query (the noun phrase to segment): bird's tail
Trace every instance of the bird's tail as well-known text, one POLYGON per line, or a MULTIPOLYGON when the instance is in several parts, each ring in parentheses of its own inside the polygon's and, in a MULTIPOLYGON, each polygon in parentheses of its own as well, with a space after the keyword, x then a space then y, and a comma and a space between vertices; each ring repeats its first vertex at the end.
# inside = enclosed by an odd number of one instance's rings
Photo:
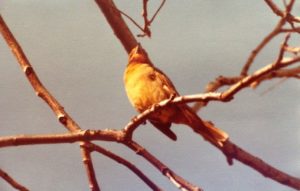
POLYGON ((229 135, 225 132, 222 130, 215 127, 209 122, 203 122, 199 116, 190 108, 188 106, 184 105, 185 106, 180 106, 180 108, 182 111, 184 118, 181 122, 191 127, 196 133, 201 134, 204 138, 217 146, 221 146, 222 147, 224 142, 229 138, 229 135))

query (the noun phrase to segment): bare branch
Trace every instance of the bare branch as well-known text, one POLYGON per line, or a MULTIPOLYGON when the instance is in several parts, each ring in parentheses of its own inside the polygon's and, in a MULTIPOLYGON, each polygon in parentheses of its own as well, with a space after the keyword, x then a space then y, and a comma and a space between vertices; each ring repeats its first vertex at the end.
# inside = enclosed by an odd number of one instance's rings
POLYGON ((109 141, 119 142, 124 139, 125 135, 123 131, 116 130, 112 130, 106 129, 108 130, 92 130, 78 131, 69 133, 59 134, 55 134, 33 135, 18 135, 2 137, 0 139, 0 148, 2 147, 17 146, 25 145, 44 144, 51 144, 72 143, 77 142, 84 141, 89 145, 88 141, 96 140, 109 141))
MULTIPOLYGON (((122 143, 143 157, 164 175, 177 187, 181 190, 202 190, 198 187, 193 185, 176 174, 140 145, 132 140, 132 135, 135 129, 145 121, 150 114, 170 105, 198 101, 202 101, 206 103, 210 101, 229 101, 241 90, 247 87, 253 87, 253 83, 257 85, 262 81, 270 78, 286 76, 299 78, 299 67, 285 68, 300 61, 300 56, 296 56, 292 58, 284 58, 285 51, 294 52, 287 44, 290 34, 287 35, 281 47, 277 60, 273 63, 258 70, 251 75, 248 75, 248 71, 259 52, 278 34, 284 31, 283 25, 287 22, 292 26, 291 32, 296 32, 298 29, 294 27, 294 22, 298 22, 297 18, 290 14, 295 1, 291 0, 286 5, 285 11, 281 11, 271 0, 265 0, 274 12, 282 17, 271 33, 253 50, 241 72, 241 76, 229 78, 219 77, 215 84, 207 88, 215 91, 224 84, 233 86, 221 93, 213 93, 183 96, 177 97, 171 100, 165 100, 161 102, 156 106, 149 109, 134 118, 127 125, 123 130, 105 130, 93 131, 91 130, 83 131, 64 110, 54 97, 47 90, 40 81, 21 48, 0 16, 0 31, 7 43, 18 60, 27 78, 36 92, 50 107, 56 115, 59 121, 72 133, 56 135, 48 135, 18 136, 0 138, 0 147, 33 144, 44 144, 67 143, 80 141, 83 160, 90 183, 90 190, 95 191, 100 190, 97 182, 91 157, 91 152, 96 151, 124 165, 136 174, 150 187, 154 190, 162 190, 156 185, 131 163, 113 153, 94 144, 88 141, 95 140, 112 141, 122 143)), ((296 189, 300 189, 300 179, 289 175, 269 165, 260 159, 248 153, 233 143, 228 139, 223 147, 216 147, 223 152, 228 159, 236 159, 254 169, 263 175, 281 183, 296 189)), ((111 25, 115 33, 120 40, 128 53, 135 46, 137 42, 121 17, 120 13, 111 0, 95 0, 111 25)), ((146 34, 151 35, 150 29, 148 28, 165 2, 164 0, 150 21, 148 20, 147 11, 147 4, 148 0, 144 0, 144 11, 143 15, 145 23, 144 30, 146 34)))
POLYGON ((285 21, 284 19, 281 19, 273 30, 259 43, 257 47, 253 50, 252 51, 247 60, 243 68, 242 69, 241 74, 242 76, 246 76, 250 68, 250 67, 254 61, 254 60, 256 57, 260 52, 275 36, 280 33, 281 27, 284 25, 285 21))
POLYGON ((95 173, 92 160, 91 157, 91 153, 89 149, 86 149, 85 145, 90 144, 87 142, 81 142, 80 146, 84 148, 82 150, 81 148, 82 155, 82 159, 84 166, 85 166, 88 177, 90 190, 93 191, 100 191, 100 190, 95 173))
MULTIPOLYGON (((21 137, 16 136, 5 138, 0 139, 0 145, 16 145, 29 144, 26 142, 30 141, 32 143, 52 143, 53 139, 56 139, 58 143, 74 141, 74 139, 78 139, 78 141, 87 140, 103 140, 113 141, 120 142, 126 145, 133 150, 146 159, 158 169, 172 181, 184 188, 189 187, 190 183, 178 176, 142 147, 136 143, 127 139, 124 131, 111 130, 95 131, 89 130, 81 133, 77 133, 58 135, 54 135, 51 139, 51 137, 46 138, 45 136, 41 137, 35 136, 26 136, 28 137, 20 136, 21 137), (106 137, 105 139, 102 137, 106 137), (5 144, 1 143, 4 142, 5 144)), ((240 161, 261 173, 261 174, 281 183, 294 188, 300 189, 300 180, 294 177, 280 171, 264 162, 261 162, 262 160, 248 153, 234 144, 228 140, 224 143, 224 147, 216 147, 219 149, 225 154, 227 158, 235 159, 240 161)), ((181 99, 182 97, 177 98, 173 98, 172 102, 179 104, 188 100, 189 99, 181 99)), ((212 94, 212 97, 217 97, 218 94, 212 94)), ((159 107, 165 107, 169 105, 162 105, 159 107)), ((195 186, 191 186, 191 190, 193 190, 195 186)), ((202 96, 202 99, 205 99, 205 96, 202 96)), ((191 96, 197 100, 195 96, 191 96)), ((199 187, 195 187, 196 191, 199 187)), ((160 102, 165 103, 166 101, 160 102)))
POLYGON ((232 99, 232 96, 242 89, 249 86, 256 81, 261 77, 281 68, 286 67, 292 64, 296 63, 300 61, 300 56, 293 58, 287 58, 278 63, 276 62, 272 64, 268 65, 253 73, 252 75, 245 77, 241 80, 235 84, 233 85, 227 90, 222 93, 222 100, 232 99))
POLYGON ((254 156, 247 152, 228 140, 224 143, 224 147, 222 149, 223 153, 227 156, 231 158, 233 158, 254 169, 259 172, 264 176, 268 178, 270 178, 282 184, 293 188, 299 190, 300 188, 300 179, 289 175, 273 167, 262 160, 254 156))
MULTIPOLYGON (((56 115, 60 123, 70 131, 75 132, 81 129, 77 123, 65 112, 63 107, 51 94, 44 86, 39 79, 29 61, 23 51, 21 47, 11 32, 0 14, 0 31, 5 40, 10 48, 11 48, 12 52, 18 61, 21 67, 32 87, 35 91, 38 96, 44 100, 56 115)), ((95 172, 87 171, 88 177, 91 173, 93 174, 95 172)), ((97 185, 96 181, 93 185, 97 185)), ((89 168, 88 170, 95 170, 89 168)), ((91 191, 98 191, 97 189, 91 191)), ((82 153, 86 153, 83 150, 82 153)), ((98 187, 93 187, 96 188, 98 187)))
POLYGON ((91 162, 90 151, 96 151, 110 158, 127 167, 137 175, 151 188, 158 191, 162 190, 137 168, 132 164, 124 159, 109 151, 104 149, 99 146, 87 141, 97 140, 101 140, 119 142, 120 140, 124 140, 125 135, 123 131, 111 130, 108 129, 103 131, 99 130, 94 131, 94 130, 79 131, 72 133, 58 134, 36 135, 19 135, 3 137, 0 138, 0 147, 19 146, 23 145, 44 144, 51 144, 72 143, 76 142, 85 141, 84 143, 81 143, 81 147, 85 148, 81 150, 88 152, 83 154, 83 162, 86 166, 89 177, 90 185, 91 190, 99 190, 99 187, 97 183, 95 174, 93 174, 93 165, 91 162))
POLYGON ((290 37, 290 33, 287 33, 286 37, 285 37, 284 41, 281 46, 280 49, 278 57, 275 63, 275 64, 279 64, 283 59, 285 51, 285 48, 289 45, 287 44, 290 37))
POLYGON ((156 11, 153 16, 149 21, 149 25, 152 23, 160 11, 161 9, 164 5, 166 1, 167 0, 162 0, 162 1, 159 7, 156 11))
POLYGON ((127 18, 136 26, 142 31, 144 30, 134 19, 124 12, 118 9, 118 10, 121 14, 127 18))
POLYGON ((18 190, 21 191, 29 191, 28 189, 19 183, 6 173, 4 170, 0 169, 0 177, 1 177, 8 183, 13 187, 18 190))
POLYGON ((286 7, 286 8, 285 12, 281 12, 275 4, 270 0, 265 0, 265 1, 271 8, 274 12, 280 14, 281 18, 275 27, 259 44, 251 53, 242 69, 241 74, 242 76, 246 76, 251 65, 258 54, 273 38, 281 32, 282 32, 282 27, 286 24, 284 23, 289 22, 293 27, 292 21, 290 21, 291 16, 290 13, 292 9, 294 2, 294 0, 291 0, 289 4, 286 7))
POLYGON ((148 0, 143 0, 143 9, 142 14, 144 21, 144 26, 143 30, 144 34, 139 34, 138 37, 142 37, 146 36, 151 37, 151 33, 150 28, 149 29, 150 24, 148 20, 148 13, 147 6, 148 0))
MULTIPOLYGON (((266 3, 277 16, 284 17, 285 14, 284 11, 280 10, 280 8, 271 0, 265 0, 266 3)), ((290 15, 288 19, 289 19, 289 22, 298 22, 298 23, 300 22, 300 18, 299 17, 295 17, 291 15, 290 15)), ((292 2, 291 0, 289 7, 292 7, 294 3, 294 1, 292 2)))
POLYGON ((120 13, 116 7, 112 0, 95 0, 95 1, 101 10, 110 25, 116 27, 112 27, 114 33, 121 42, 123 46, 127 52, 128 53, 137 45, 137 41, 136 40, 121 16, 120 13))
POLYGON ((190 183, 179 176, 165 165, 157 159, 150 153, 144 148, 137 143, 133 141, 128 141, 123 143, 124 144, 134 151, 139 155, 146 159, 149 162, 155 167, 164 175, 177 187, 181 190, 198 191, 202 191, 202 189, 190 183))
POLYGON ((87 143, 83 146, 89 149, 91 151, 95 151, 100 153, 123 165, 127 167, 129 169, 134 173, 142 180, 153 190, 158 191, 162 191, 162 189, 160 188, 152 181, 140 170, 134 165, 128 161, 121 157, 113 153, 108 150, 101 147, 97 145, 87 143))

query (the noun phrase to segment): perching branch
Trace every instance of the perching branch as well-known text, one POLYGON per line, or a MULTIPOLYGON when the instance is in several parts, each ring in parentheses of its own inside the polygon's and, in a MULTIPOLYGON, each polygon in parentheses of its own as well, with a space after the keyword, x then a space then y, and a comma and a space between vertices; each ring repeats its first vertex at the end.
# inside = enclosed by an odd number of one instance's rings
MULTIPOLYGON (((9 46, 19 62, 32 86, 40 97, 47 103, 57 116, 58 120, 73 134, 68 134, 69 141, 74 141, 74 136, 78 136, 84 140, 82 141, 89 141, 84 139, 84 137, 79 134, 83 133, 89 135, 89 131, 82 131, 81 129, 64 110, 62 106, 56 100, 47 90, 42 84, 38 78, 32 67, 18 43, 0 15, 0 31, 9 46)), ((97 181, 93 167, 92 161, 88 152, 89 151, 82 151, 83 156, 83 161, 87 171, 87 175, 89 178, 90 187, 92 191, 96 191, 100 190, 97 181)), ((43 137, 33 137, 34 141, 40 141, 42 142, 46 140, 51 141, 48 143, 53 143, 52 137, 45 136, 43 137)), ((25 140, 21 138, 17 139, 13 138, 13 144, 21 144, 21 140, 25 140)), ((104 132, 110 134, 114 130, 109 130, 104 132)), ((149 181, 143 178, 143 176, 139 176, 141 174, 136 174, 141 178, 145 181, 149 181)), ((117 142, 121 142, 118 137, 114 139, 117 142)), ((60 137, 60 140, 64 139, 66 137, 60 137)), ((107 136, 106 139, 110 139, 110 136, 107 136)), ((83 147, 80 149, 84 150, 87 149, 83 147)), ((118 131, 118 133, 123 133, 122 131, 118 131)), ((174 172, 175 177, 180 177, 175 174, 174 172)), ((89 142, 85 142, 82 144, 86 144, 89 142)), ((93 144, 92 142, 88 144, 93 144)))
MULTIPOLYGON (((190 190, 201 191, 201 189, 185 180, 160 161, 158 159, 137 143, 132 140, 128 140, 126 135, 123 130, 88 130, 84 131, 79 131, 72 133, 59 134, 51 135, 52 134, 44 135, 20 135, 4 137, 0 138, 0 147, 19 146, 25 145, 44 144, 59 144, 64 143, 85 142, 80 146, 84 148, 88 153, 84 153, 84 156, 88 156, 87 158, 83 158, 83 162, 86 163, 91 157, 89 156, 91 151, 96 151, 103 154, 116 161, 126 166, 136 174, 150 187, 154 190, 162 190, 158 186, 153 183, 150 179, 145 176, 142 172, 129 162, 113 153, 96 145, 88 142, 98 140, 108 141, 112 141, 121 143, 125 145, 131 149, 139 155, 143 157, 155 167, 174 184, 174 185, 183 190, 185 189, 190 190)), ((92 179, 96 176, 89 177, 89 181, 97 181, 92 179)), ((85 168, 92 168, 88 162, 85 168)), ((91 187, 91 191, 96 188, 91 187)))
MULTIPOLYGON (((249 57, 246 63, 241 72, 241 76, 235 79, 239 80, 227 90, 223 92, 219 98, 220 101, 228 101, 232 99, 234 95, 242 89, 250 85, 261 77, 266 75, 272 72, 292 64, 298 62, 300 58, 296 57, 291 59, 283 59, 278 62, 274 64, 269 65, 255 72, 251 76, 247 76, 248 71, 256 56, 269 41, 274 38, 275 35, 279 34, 282 27, 287 21, 288 15, 290 15, 291 10, 294 2, 295 1, 291 0, 286 7, 286 13, 278 23, 274 29, 258 46, 252 53, 249 57)), ((124 128, 129 132, 133 132, 137 125, 141 124, 144 120, 143 116, 134 118, 131 126, 124 128)), ((111 21, 111 26, 114 32, 116 27, 111 21)), ((105 16, 111 18, 115 18, 114 16, 105 14, 105 16)), ((126 33, 130 33, 130 31, 126 31, 126 33)), ((290 185, 288 186, 294 187, 294 185, 290 185)), ((121 39, 121 43, 124 44, 124 43, 121 39)), ((150 110, 144 112, 151 112, 150 110)), ((121 33, 123 31, 117 31, 121 33)), ((102 10, 104 9, 102 6, 102 10)), ((117 36, 119 35, 121 34, 117 34, 117 36)), ((171 102, 173 103, 173 99, 171 102)), ((222 152, 226 153, 225 151, 222 152)), ((125 49, 128 50, 128 48, 125 49)), ((241 151, 243 150, 239 149, 241 151)), ((100 0, 95 0, 98 1, 100 0)), ((129 47, 132 48, 134 47, 129 47)), ((235 155, 238 156, 240 155, 235 155)), ((258 168, 253 168, 256 169, 258 168)))
MULTIPOLYGON (((232 77, 219 77, 208 89, 215 91, 226 84, 231 86, 223 92, 217 93, 210 93, 175 97, 174 99, 165 100, 161 102, 157 106, 150 108, 134 118, 121 130, 87 130, 83 131, 79 126, 64 110, 62 106, 47 90, 40 81, 19 45, 11 33, 0 15, 0 31, 19 62, 21 67, 36 93, 40 97, 46 102, 53 111, 59 120, 71 133, 52 135, 28 135, 5 137, 0 138, 0 147, 22 145, 67 143, 80 142, 83 160, 90 183, 90 190, 95 191, 100 190, 97 181, 91 157, 91 152, 96 151, 124 165, 138 176, 153 190, 162 190, 130 162, 103 148, 90 142, 96 140, 117 142, 125 145, 132 150, 143 157, 169 179, 175 186, 181 190, 187 190, 200 191, 201 189, 185 180, 179 176, 140 145, 132 139, 134 131, 138 126, 145 122, 151 113, 156 112, 172 104, 178 104, 190 102, 201 101, 206 104, 211 101, 219 101, 226 102, 232 100, 235 95, 243 89, 249 87, 255 87, 265 80, 277 77, 288 77, 299 78, 299 67, 287 68, 287 67, 300 62, 300 56, 298 56, 299 48, 293 48, 288 46, 289 35, 287 35, 281 47, 277 59, 272 63, 248 75, 251 66, 254 60, 261 50, 278 34, 284 32, 299 32, 298 28, 294 26, 294 22, 300 22, 299 18, 291 15, 294 0, 289 1, 285 7, 285 11, 281 11, 271 0, 264 0, 275 14, 281 17, 281 18, 274 30, 253 50, 243 68, 240 76, 232 77), (294 57, 285 58, 286 51, 295 54, 294 57), (291 29, 283 28, 286 23, 291 24, 291 29)), ((283 184, 296 189, 300 189, 300 179, 289 175, 271 166, 265 162, 240 148, 229 140, 227 140, 222 147, 216 147, 224 153, 227 158, 238 160, 244 164, 249 166, 263 175, 283 184)), ((138 43, 121 17, 120 13, 111 0, 95 0, 103 12, 115 33, 122 43, 128 53, 137 44, 138 43)), ((147 7, 148 0, 144 0, 143 6, 144 30, 145 35, 151 36, 151 30, 148 28, 163 5, 166 0, 163 0, 161 5, 154 15, 152 19, 148 20, 147 7)), ((28 190, 13 181, 7 181, 14 187, 28 190)), ((0 169, 0 175, 5 179, 10 176, 2 176, 7 174, 0 169)))

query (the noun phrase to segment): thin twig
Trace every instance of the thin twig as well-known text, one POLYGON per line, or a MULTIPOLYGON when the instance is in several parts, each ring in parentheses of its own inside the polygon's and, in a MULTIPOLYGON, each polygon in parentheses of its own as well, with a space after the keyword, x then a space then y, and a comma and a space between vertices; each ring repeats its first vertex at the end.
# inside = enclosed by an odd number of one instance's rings
MULTIPOLYGON (((285 15, 284 11, 280 10, 280 8, 271 0, 265 0, 266 3, 277 16, 284 17, 284 13, 285 15)), ((298 23, 300 22, 300 18, 298 17, 296 17, 292 15, 290 15, 288 19, 289 19, 289 22, 298 22, 298 23)), ((294 2, 291 3, 293 4, 289 4, 292 6, 293 6, 294 2)), ((286 5, 285 7, 287 7, 286 5)))
POLYGON ((131 32, 126 24, 123 19, 120 13, 112 0, 95 0, 96 3, 101 10, 108 22, 111 26, 113 25, 116 27, 112 27, 114 33, 120 41, 121 41, 123 46, 129 55, 129 52, 137 45, 137 41, 134 36, 131 32))
POLYGON ((251 75, 245 77, 238 82, 222 93, 222 100, 232 99, 234 95, 242 89, 246 87, 248 87, 262 77, 271 73, 281 68, 283 68, 296 63, 300 61, 300 57, 298 56, 294 58, 289 58, 283 59, 280 63, 276 62, 272 64, 266 66, 258 70, 251 75))
POLYGON ((202 189, 192 184, 186 180, 179 176, 164 164, 155 157, 150 153, 143 147, 137 143, 133 141, 126 141, 128 142, 124 142, 124 144, 141 156, 149 162, 155 167, 164 175, 177 187, 181 190, 185 190, 184 189, 191 191, 202 191, 202 189))
POLYGON ((129 169, 134 173, 149 186, 152 190, 157 191, 162 191, 162 189, 160 188, 152 181, 140 170, 134 165, 125 159, 111 152, 110 151, 99 146, 94 144, 86 144, 83 146, 87 148, 91 151, 95 151, 100 153, 123 165, 127 167, 129 169))
POLYGON ((277 60, 276 60, 275 64, 279 64, 283 59, 285 51, 285 49, 288 45, 288 41, 290 38, 290 33, 287 33, 283 42, 280 48, 280 49, 277 60))
MULTIPOLYGON (((259 44, 251 53, 248 58, 241 71, 241 76, 246 76, 249 70, 249 69, 253 62, 256 57, 263 48, 277 35, 281 32, 282 28, 286 22, 287 22, 294 3, 294 0, 291 0, 289 4, 286 7, 285 11, 281 17, 281 18, 275 27, 259 44)), ((271 10, 278 12, 279 9, 277 7, 273 2, 269 0, 265 0, 268 5, 273 9, 271 10)))
POLYGON ((0 177, 1 177, 9 184, 16 189, 20 191, 29 191, 29 189, 28 189, 24 186, 19 183, 6 173, 4 170, 0 169, 0 177))
POLYGON ((164 5, 166 1, 167 0, 162 0, 162 1, 159 7, 156 11, 153 16, 149 21, 149 25, 152 23, 160 11, 161 9, 164 5))
POLYGON ((149 27, 150 25, 148 18, 148 11, 147 6, 148 0, 143 0, 143 9, 142 14, 144 21, 144 23, 143 34, 139 34, 138 37, 142 37, 146 36, 151 37, 151 31, 149 27))
MULTIPOLYGON (((289 66, 283 63, 287 60, 283 58, 286 51, 292 51, 289 47, 287 43, 290 37, 290 33, 287 33, 283 42, 280 47, 279 55, 278 55, 277 59, 274 63, 267 66, 258 70, 255 72, 250 76, 246 76, 240 75, 241 76, 228 77, 220 76, 206 86, 206 91, 204 92, 214 92, 218 90, 220 88, 226 85, 233 85, 229 88, 233 88, 235 86, 234 91, 238 90, 236 89, 235 88, 243 88, 240 86, 249 87, 257 87, 263 80, 270 79, 277 77, 289 77, 293 76, 294 77, 298 75, 294 69, 294 71, 289 73, 290 74, 285 73, 286 76, 281 76, 276 72, 279 70, 284 67, 285 67, 289 66), (278 67, 276 66, 279 65, 278 67), (276 74, 278 75, 273 75, 276 74)), ((202 107, 206 105, 206 103, 201 101, 194 104, 193 109, 195 111, 197 111, 202 107)), ((298 62, 299 57, 294 57, 296 58, 289 59, 289 61, 294 60, 289 64, 294 64, 298 62)), ((233 99, 229 97, 223 98, 225 102, 228 99, 233 99)), ((230 90, 226 90, 225 92, 223 92, 223 96, 227 94, 226 92, 227 91, 228 93, 230 90)), ((294 48, 293 50, 295 51, 299 50, 294 48)), ((297 55, 297 52, 293 53, 297 55)))
POLYGON ((137 27, 142 31, 144 30, 133 18, 124 12, 118 9, 118 10, 121 14, 127 18, 137 27))
POLYGON ((280 33, 280 30, 281 28, 284 24, 285 20, 283 19, 281 19, 273 30, 259 43, 257 47, 253 50, 252 51, 247 60, 241 71, 241 76, 245 76, 247 75, 250 68, 250 67, 254 61, 254 60, 256 57, 260 52, 275 36, 280 33))
POLYGON ((80 146, 84 148, 85 149, 81 149, 82 155, 82 159, 84 166, 85 166, 88 177, 90 190, 93 191, 99 191, 100 189, 96 177, 93 164, 91 157, 91 151, 88 149, 86 149, 85 145, 90 144, 87 142, 81 142, 80 146))

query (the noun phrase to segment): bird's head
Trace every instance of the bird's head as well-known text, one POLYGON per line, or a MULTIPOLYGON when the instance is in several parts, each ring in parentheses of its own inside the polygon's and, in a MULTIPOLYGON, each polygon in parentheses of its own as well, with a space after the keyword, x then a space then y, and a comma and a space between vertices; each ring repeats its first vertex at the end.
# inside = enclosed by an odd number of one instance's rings
POLYGON ((129 63, 135 62, 142 63, 148 63, 149 61, 147 54, 141 46, 139 43, 135 48, 132 49, 129 55, 129 63))

